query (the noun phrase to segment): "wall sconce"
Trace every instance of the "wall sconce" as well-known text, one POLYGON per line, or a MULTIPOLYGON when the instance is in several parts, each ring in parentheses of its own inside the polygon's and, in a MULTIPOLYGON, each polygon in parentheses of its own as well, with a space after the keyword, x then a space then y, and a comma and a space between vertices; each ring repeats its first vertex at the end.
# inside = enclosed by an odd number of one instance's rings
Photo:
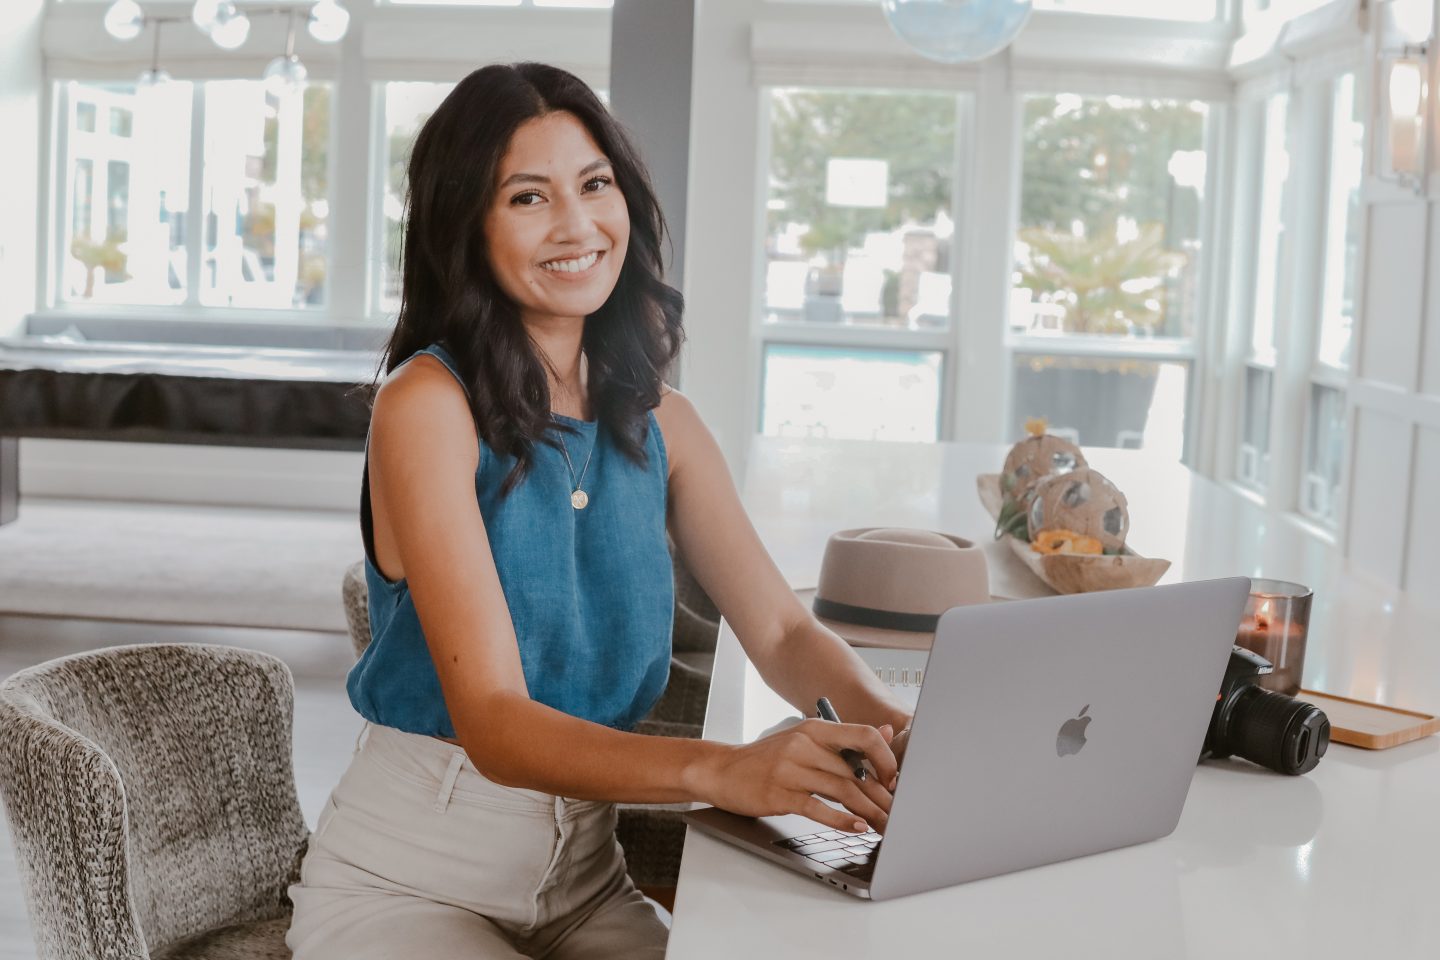
POLYGON ((1381 53, 1381 66, 1385 109, 1380 169, 1376 171, 1378 177, 1421 194, 1425 193, 1429 159, 1428 143, 1430 135, 1426 120, 1430 104, 1428 76, 1428 43, 1381 53))

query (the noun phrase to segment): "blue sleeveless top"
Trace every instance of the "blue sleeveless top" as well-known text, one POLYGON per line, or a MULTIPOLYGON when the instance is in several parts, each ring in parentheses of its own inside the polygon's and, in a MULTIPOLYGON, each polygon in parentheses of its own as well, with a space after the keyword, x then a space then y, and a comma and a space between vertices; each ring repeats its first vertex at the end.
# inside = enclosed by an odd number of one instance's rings
MULTIPOLYGON (((578 437, 550 428, 566 445, 577 476, 591 459, 580 486, 591 497, 585 509, 576 510, 569 499, 574 486, 562 451, 536 442, 530 473, 502 500, 499 491, 516 458, 498 455, 479 437, 480 460, 475 479, 476 494, 518 644, 529 697, 568 714, 621 730, 631 729, 656 704, 668 680, 674 610, 673 570, 666 539, 668 457, 654 411, 648 411, 645 444, 648 462, 643 469, 623 455, 602 423, 552 415, 580 430, 578 437)), ((371 722, 413 733, 454 738, 455 732, 406 580, 389 581, 376 566, 369 496, 367 436, 361 510, 372 641, 347 676, 347 691, 354 709, 371 722)), ((416 352, 437 356, 465 386, 452 356, 438 342, 416 352)))

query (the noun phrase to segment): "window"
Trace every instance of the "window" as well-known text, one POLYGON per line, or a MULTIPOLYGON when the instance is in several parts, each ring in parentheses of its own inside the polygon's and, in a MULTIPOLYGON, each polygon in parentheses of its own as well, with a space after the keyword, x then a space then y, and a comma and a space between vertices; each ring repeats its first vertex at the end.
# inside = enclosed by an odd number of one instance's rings
POLYGON ((298 93, 276 98, 256 80, 219 80, 196 83, 174 81, 152 87, 71 82, 62 85, 60 103, 66 127, 61 223, 66 225, 57 299, 66 303, 169 305, 195 304, 276 308, 314 306, 324 302, 327 261, 329 87, 311 84, 298 93), (202 154, 192 157, 192 117, 205 117, 202 154))
MULTIPOLYGON (((1217 0, 1166 0, 1162 3, 1155 0, 1034 0, 1034 8, 1039 11, 1073 12, 1087 14, 1124 16, 1139 18, 1186 21, 1210 21, 1222 13, 1217 0)), ((802 3, 878 5, 881 0, 768 0, 773 3, 802 3)), ((392 0, 392 2, 421 2, 421 0, 392 0)), ((448 2, 470 2, 470 0, 448 0, 448 2)))
POLYGON ((1322 7, 1333 0, 1243 0, 1243 17, 1245 21, 1252 22, 1258 18, 1289 19, 1322 7))
POLYGON ((1254 293, 1250 313, 1250 346, 1243 401, 1241 438, 1235 478, 1242 484, 1263 494, 1269 482, 1270 437, 1269 420, 1273 402, 1276 322, 1285 302, 1286 202, 1290 168, 1287 132, 1289 94, 1282 92, 1271 95, 1263 106, 1261 135, 1263 146, 1261 153, 1260 190, 1256 236, 1254 293))
POLYGON ((1219 12, 1216 0, 1166 0, 1162 3, 1155 0, 1035 0, 1034 9, 1094 14, 1188 21, 1208 21, 1216 18, 1219 12))
POLYGON ((392 313, 398 310, 400 299, 403 219, 407 168, 414 139, 424 123, 454 87, 453 83, 429 82, 391 82, 384 85, 384 139, 380 149, 380 169, 383 173, 380 222, 383 232, 378 244, 382 252, 380 267, 374 272, 378 287, 374 301, 382 312, 392 313))
POLYGON ((206 123, 203 186, 205 225, 201 301, 212 306, 295 307, 323 305, 327 270, 329 88, 309 84, 302 93, 275 98, 257 80, 208 81, 204 86, 204 116, 228 120, 206 123))
POLYGON ((1338 521, 1345 451, 1346 398, 1345 377, 1350 367, 1358 281, 1358 265, 1362 239, 1360 221, 1365 128, 1363 104, 1357 94, 1356 73, 1340 75, 1329 87, 1329 167, 1326 188, 1322 285, 1316 361, 1308 386, 1304 456, 1298 501, 1300 513, 1333 528, 1338 521))
POLYGON ((771 343, 765 349, 762 380, 764 420, 761 431, 766 435, 925 442, 937 441, 942 354, 937 351, 872 350, 771 343), (874 402, 880 397, 886 398, 884 405, 874 402))
POLYGON ((185 245, 188 228, 191 84, 177 82, 139 91, 132 85, 67 84, 67 214, 60 219, 66 226, 63 267, 59 270, 60 296, 63 300, 102 303, 172 304, 184 302, 186 295, 185 245))
POLYGON ((1360 245, 1360 214, 1365 128, 1363 106, 1356 94, 1356 75, 1348 72, 1334 82, 1325 241, 1325 261, 1318 362, 1338 370, 1349 369, 1358 283, 1357 268, 1360 245))
POLYGON ((764 321, 942 330, 950 325, 952 222, 950 218, 956 111, 955 96, 942 94, 776 89, 770 95, 770 169, 765 242, 764 321))
POLYGON ((486 6, 491 7, 515 7, 524 6, 566 8, 601 8, 608 9, 612 7, 614 0, 387 0, 389 4, 400 5, 486 6))
POLYGON ((1201 102, 1112 96, 1092 97, 1065 94, 1025 96, 1022 105, 1022 178, 1010 316, 1010 344, 1017 357, 1012 378, 1011 433, 1018 438, 1027 417, 1046 416, 1053 431, 1073 436, 1085 445, 1143 447, 1179 457, 1184 447, 1189 372, 1198 323, 1205 215, 1207 105, 1201 102))
POLYGON ((947 353, 953 337, 954 201, 957 126, 967 96, 909 90, 773 88, 764 94, 768 107, 768 183, 766 188, 761 311, 761 392, 758 428, 765 434, 919 441, 940 438, 947 353))

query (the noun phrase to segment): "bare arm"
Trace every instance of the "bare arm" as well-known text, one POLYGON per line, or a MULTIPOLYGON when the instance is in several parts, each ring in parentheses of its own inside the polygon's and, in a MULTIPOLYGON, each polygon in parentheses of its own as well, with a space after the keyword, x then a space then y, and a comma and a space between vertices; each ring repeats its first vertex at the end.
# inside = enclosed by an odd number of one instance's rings
POLYGON ((827 696, 845 722, 877 727, 889 722, 898 733, 909 723, 910 713, 846 642, 819 622, 794 593, 762 543, 744 509, 717 442, 686 397, 673 391, 664 396, 661 412, 672 448, 683 447, 673 459, 680 463, 671 482, 671 531, 687 565, 735 632, 743 648, 768 685, 808 717, 814 715, 817 698, 827 696))
POLYGON ((748 746, 624 733, 568 715, 529 699, 517 641, 473 486, 479 456, 474 425, 462 391, 440 364, 421 359, 408 364, 381 388, 372 418, 372 491, 383 502, 457 737, 479 772, 495 782, 573 798, 628 802, 673 802, 699 800, 749 815, 798 812, 840 829, 851 829, 853 817, 818 802, 811 793, 822 792, 882 825, 889 802, 880 807, 857 787, 837 752, 844 745, 878 756, 887 748, 873 728, 816 722, 748 746))

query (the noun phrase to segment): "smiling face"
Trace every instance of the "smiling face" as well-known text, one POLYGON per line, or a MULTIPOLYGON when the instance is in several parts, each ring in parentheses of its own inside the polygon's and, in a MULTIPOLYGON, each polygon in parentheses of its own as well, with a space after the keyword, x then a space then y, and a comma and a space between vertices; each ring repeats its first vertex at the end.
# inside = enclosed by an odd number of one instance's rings
POLYGON ((630 227, 626 202, 616 183, 611 165, 581 122, 570 112, 558 111, 525 122, 515 131, 499 169, 497 191, 483 223, 489 262, 499 286, 520 308, 522 320, 528 323, 584 317, 600 309, 614 289, 626 254, 630 227))

